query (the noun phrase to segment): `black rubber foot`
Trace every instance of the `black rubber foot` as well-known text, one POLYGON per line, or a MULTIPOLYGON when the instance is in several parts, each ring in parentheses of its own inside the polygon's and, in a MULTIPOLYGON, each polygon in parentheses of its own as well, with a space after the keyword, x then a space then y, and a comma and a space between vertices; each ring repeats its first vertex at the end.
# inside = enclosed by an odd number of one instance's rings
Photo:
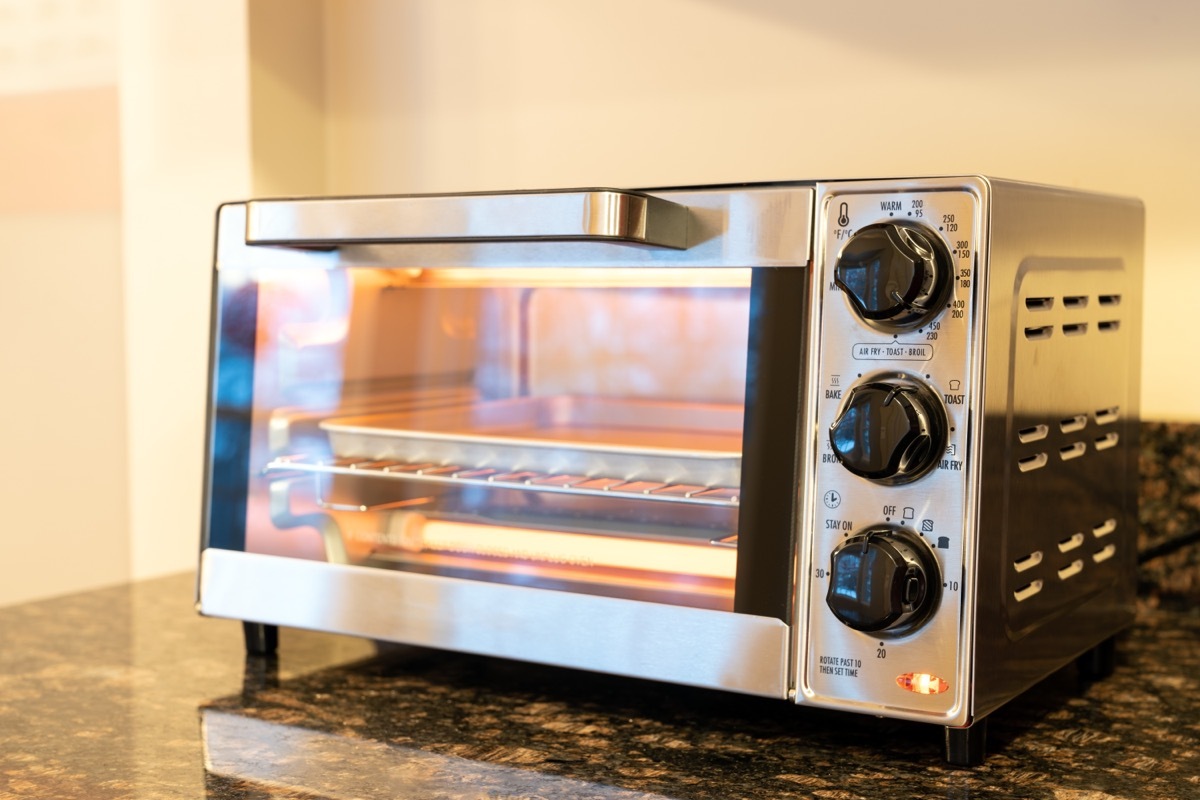
POLYGON ((968 767, 982 764, 985 758, 986 752, 987 718, 976 721, 967 727, 946 727, 944 757, 946 762, 952 765, 968 767))
POLYGON ((247 654, 253 656, 276 656, 278 645, 278 626, 249 622, 243 622, 243 629, 247 654))
POLYGON ((1099 680, 1111 676, 1115 669, 1116 661, 1116 637, 1112 636, 1079 657, 1076 662, 1078 667, 1080 677, 1084 680, 1089 681, 1099 680))
POLYGON ((260 692, 278 688, 280 684, 278 658, 271 656, 263 656, 247 655, 244 668, 242 694, 244 698, 250 699, 260 692))

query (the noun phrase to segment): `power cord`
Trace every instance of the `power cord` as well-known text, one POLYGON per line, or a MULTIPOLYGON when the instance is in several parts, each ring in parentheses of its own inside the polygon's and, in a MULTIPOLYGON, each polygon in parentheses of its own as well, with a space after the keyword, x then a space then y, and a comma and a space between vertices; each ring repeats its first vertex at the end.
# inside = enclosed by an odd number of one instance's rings
POLYGON ((1200 542, 1200 530, 1194 530, 1170 538, 1150 547, 1138 554, 1138 561, 1139 565, 1175 552, 1191 544, 1200 542))

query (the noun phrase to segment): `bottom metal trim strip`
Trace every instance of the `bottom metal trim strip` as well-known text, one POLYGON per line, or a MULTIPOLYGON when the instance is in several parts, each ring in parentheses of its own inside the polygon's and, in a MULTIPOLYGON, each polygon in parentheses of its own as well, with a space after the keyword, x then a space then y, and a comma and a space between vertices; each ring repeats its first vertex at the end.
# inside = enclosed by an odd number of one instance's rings
POLYGON ((205 615, 332 632, 668 682, 780 698, 787 697, 788 627, 778 619, 726 612, 425 575, 210 548, 201 555, 198 609, 205 615))

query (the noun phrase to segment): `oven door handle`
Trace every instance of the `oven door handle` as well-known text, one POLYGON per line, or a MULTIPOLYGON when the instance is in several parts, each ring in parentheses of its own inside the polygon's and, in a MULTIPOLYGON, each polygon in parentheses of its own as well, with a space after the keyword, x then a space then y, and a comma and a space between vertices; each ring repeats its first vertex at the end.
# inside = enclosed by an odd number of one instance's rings
POLYGON ((255 200, 247 203, 246 244, 303 247, 334 247, 344 244, 554 240, 612 241, 677 249, 688 248, 689 209, 684 205, 640 192, 608 189, 566 190, 562 191, 443 195, 420 195, 373 198, 255 200))

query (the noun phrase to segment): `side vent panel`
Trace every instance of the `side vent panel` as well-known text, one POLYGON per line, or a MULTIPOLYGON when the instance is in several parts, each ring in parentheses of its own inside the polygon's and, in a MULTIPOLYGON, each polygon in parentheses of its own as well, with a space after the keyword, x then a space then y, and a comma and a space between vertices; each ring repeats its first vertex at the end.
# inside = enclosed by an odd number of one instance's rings
POLYGON ((1010 385, 1013 407, 1009 420, 1008 473, 1011 500, 1005 539, 1003 604, 1010 638, 1019 639, 1117 581, 1120 565, 1132 557, 1136 531, 1125 530, 1128 511, 1115 488, 1126 484, 1127 441, 1122 405, 1129 394, 1125 365, 1131 353, 1127 327, 1121 327, 1126 275, 1120 262, 1101 262, 1106 268, 1050 260, 1025 272, 1020 282, 1018 302, 1014 303, 1010 385))

